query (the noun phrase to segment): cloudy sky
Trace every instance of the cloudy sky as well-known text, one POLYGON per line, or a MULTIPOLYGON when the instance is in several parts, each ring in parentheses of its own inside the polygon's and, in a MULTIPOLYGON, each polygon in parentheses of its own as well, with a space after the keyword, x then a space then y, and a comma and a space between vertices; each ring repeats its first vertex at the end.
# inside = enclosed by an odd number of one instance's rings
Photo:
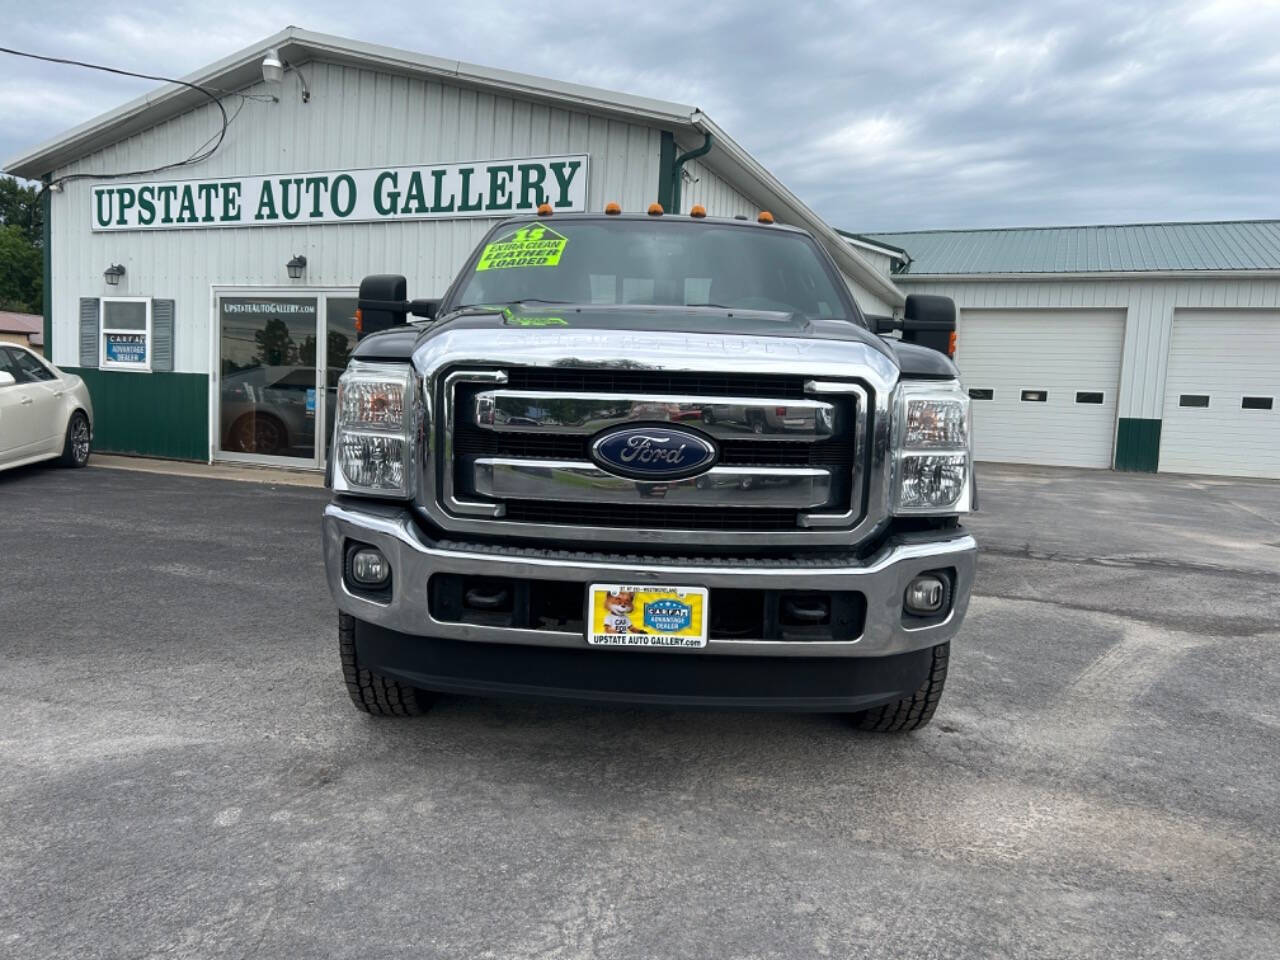
MULTIPOLYGON (((1049 0, 1010 6, 979 1, 806 3, 771 0, 669 3, 651 0, 616 15, 602 2, 491 3, 265 2, 249 7, 149 0, 120 4, 0 0, 3 45, 178 77, 290 25, 694 105, 703 109, 831 223, 855 230, 1280 217, 1280 3, 1274 1, 1084 3, 1049 0)), ((149 89, 153 84, 0 56, 0 161, 149 89)))

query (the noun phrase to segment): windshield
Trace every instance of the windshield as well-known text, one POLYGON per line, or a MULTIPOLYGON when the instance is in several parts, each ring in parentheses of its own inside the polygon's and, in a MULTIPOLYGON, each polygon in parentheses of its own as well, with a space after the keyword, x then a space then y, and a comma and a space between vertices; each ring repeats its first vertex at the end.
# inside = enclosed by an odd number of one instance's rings
POLYGON ((850 309, 811 239, 798 233, 687 221, 630 220, 544 221, 510 225, 493 236, 460 283, 450 308, 522 301, 610 305, 711 306, 747 310, 781 311, 813 317, 849 318, 850 309))

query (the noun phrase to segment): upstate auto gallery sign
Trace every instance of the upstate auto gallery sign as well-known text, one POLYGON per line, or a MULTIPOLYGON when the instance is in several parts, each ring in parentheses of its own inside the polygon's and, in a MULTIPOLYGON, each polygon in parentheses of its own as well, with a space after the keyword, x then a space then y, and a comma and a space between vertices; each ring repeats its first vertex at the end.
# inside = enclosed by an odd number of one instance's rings
POLYGON ((586 209, 588 156, 580 155, 533 158, 198 180, 95 184, 91 192, 93 231, 151 230, 491 217, 536 210, 544 201, 557 212, 580 212, 586 209))

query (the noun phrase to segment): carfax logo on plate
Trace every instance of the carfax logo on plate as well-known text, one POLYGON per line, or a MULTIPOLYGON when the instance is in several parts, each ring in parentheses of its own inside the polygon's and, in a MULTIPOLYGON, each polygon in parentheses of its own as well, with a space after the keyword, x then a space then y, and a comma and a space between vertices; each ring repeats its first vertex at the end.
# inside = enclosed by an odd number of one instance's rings
POLYGON ((692 621, 692 609, 689 605, 673 599, 663 599, 647 603, 644 607, 644 622, 646 626, 662 633, 676 633, 689 627, 692 621))

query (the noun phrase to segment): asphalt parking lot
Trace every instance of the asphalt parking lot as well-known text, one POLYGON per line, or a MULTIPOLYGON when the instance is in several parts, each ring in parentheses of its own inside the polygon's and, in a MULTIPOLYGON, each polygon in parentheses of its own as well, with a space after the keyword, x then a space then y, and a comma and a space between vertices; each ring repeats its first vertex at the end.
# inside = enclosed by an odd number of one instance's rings
POLYGON ((0 474, 0 950, 6 958, 320 958, 1035 957, 1275 957, 1280 933, 1280 483, 993 466, 981 471, 983 511, 972 524, 983 546, 977 591, 935 724, 912 737, 856 734, 832 716, 645 711, 444 698, 426 718, 379 721, 354 712, 338 674, 335 619, 322 574, 318 517, 324 491, 111 470, 26 469, 0 474))

